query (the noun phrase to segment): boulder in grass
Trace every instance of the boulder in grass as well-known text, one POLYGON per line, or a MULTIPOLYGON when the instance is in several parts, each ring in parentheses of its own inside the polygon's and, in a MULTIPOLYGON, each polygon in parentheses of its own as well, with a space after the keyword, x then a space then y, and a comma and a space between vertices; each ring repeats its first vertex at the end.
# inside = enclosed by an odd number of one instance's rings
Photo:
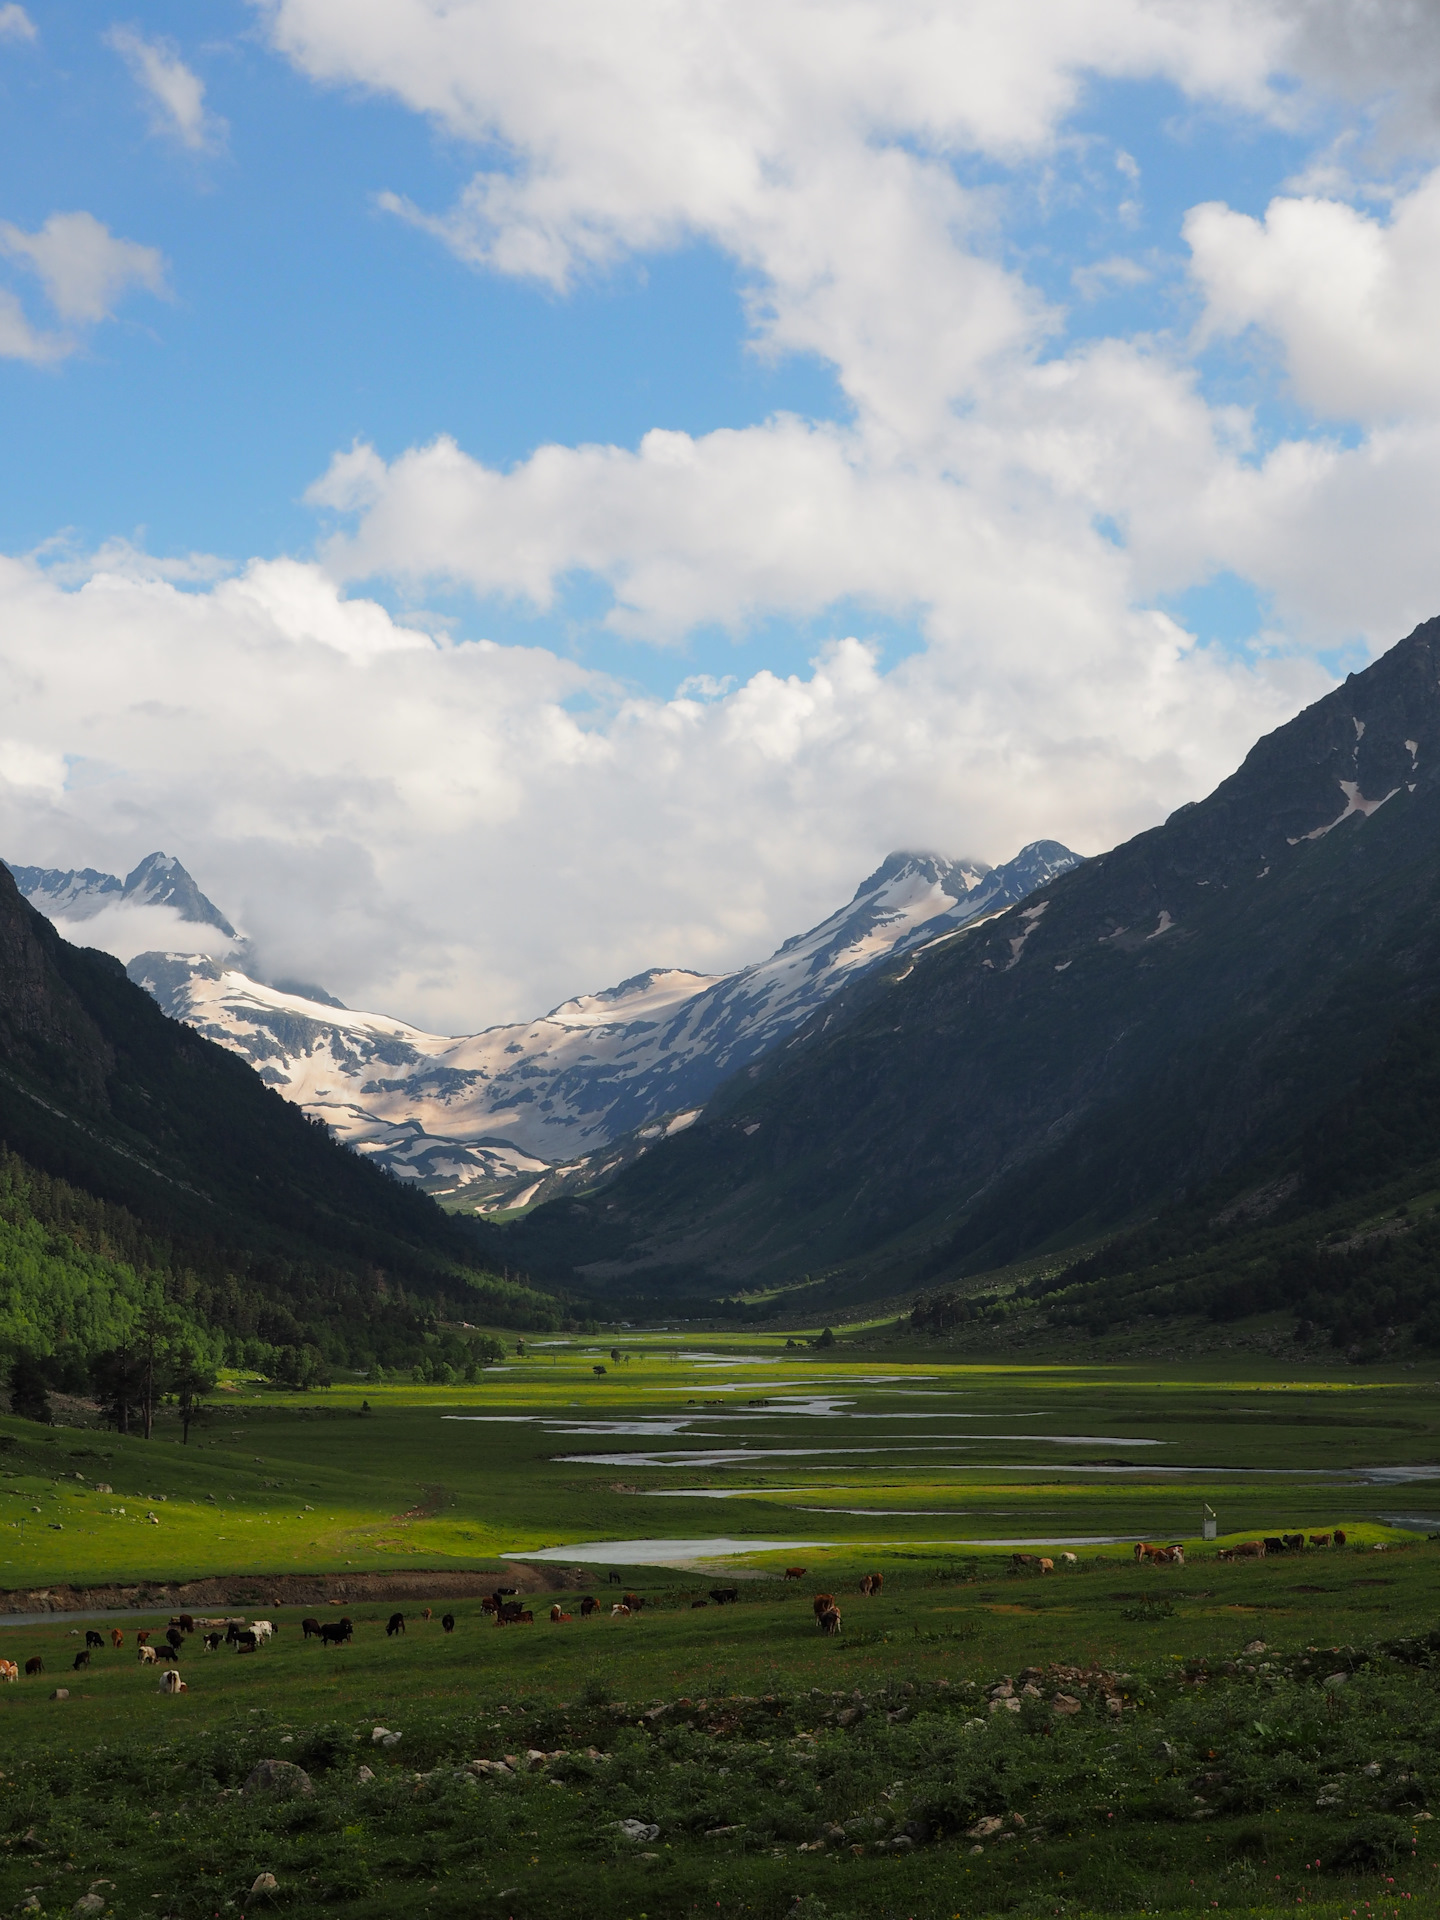
POLYGON ((1055 1713, 1067 1716, 1079 1713, 1082 1707, 1082 1702, 1076 1697, 1063 1693, 1057 1693, 1051 1703, 1052 1709, 1055 1713))
POLYGON ((268 1871, 258 1874, 249 1890, 252 1896, 256 1895, 272 1893, 278 1890, 278 1883, 275 1876, 268 1871))
POLYGON ((51 1700, 63 1701, 69 1699, 70 1695, 68 1689, 62 1688, 56 1688, 49 1696, 51 1700))
POLYGON ((1348 1683, 1349 1675, 1345 1672, 1341 1671, 1333 1673, 1325 1678, 1322 1683, 1324 1689, 1334 1692, 1344 1687, 1348 1683))
POLYGON ((310 1776, 299 1766, 290 1762, 272 1759, 263 1759, 258 1762, 244 1781, 242 1791, 255 1791, 270 1792, 282 1795, 310 1795, 314 1790, 310 1776))
POLYGON ((617 1828, 626 1839, 634 1843, 647 1843, 659 1839, 660 1829, 658 1825, 645 1823, 637 1819, 631 1818, 615 1823, 617 1828))

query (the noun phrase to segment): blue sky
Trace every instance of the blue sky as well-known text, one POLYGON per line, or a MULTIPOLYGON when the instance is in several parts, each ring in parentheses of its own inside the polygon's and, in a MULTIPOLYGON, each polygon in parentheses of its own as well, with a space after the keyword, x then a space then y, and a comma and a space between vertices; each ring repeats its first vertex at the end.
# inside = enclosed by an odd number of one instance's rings
POLYGON ((1426 342, 1440 266, 1425 19, 1373 19, 1336 4, 867 0, 839 21, 807 5, 524 7, 506 0, 215 0, 206 7, 12 3, 0 9, 0 395, 0 551, 11 556, 0 820, 16 858, 123 866, 163 843, 267 942, 276 962, 438 1023, 473 1024, 656 962, 733 965, 821 914, 897 842, 999 859, 1040 834, 1095 851, 1220 779, 1253 738, 1434 607, 1435 382, 1426 342), (504 897, 505 930, 473 903, 504 897))

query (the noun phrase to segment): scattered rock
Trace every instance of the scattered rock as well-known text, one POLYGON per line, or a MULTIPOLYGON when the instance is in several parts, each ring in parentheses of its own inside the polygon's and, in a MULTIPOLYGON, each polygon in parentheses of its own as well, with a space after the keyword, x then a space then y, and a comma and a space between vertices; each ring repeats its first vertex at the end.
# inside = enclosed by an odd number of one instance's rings
POLYGON ((1244 1654, 1248 1656, 1260 1655, 1267 1651, 1267 1645, 1263 1640, 1255 1639, 1246 1645, 1243 1650, 1244 1654))
POLYGON ((68 1700, 70 1696, 68 1689, 62 1688, 58 1688, 53 1690, 50 1696, 51 1700, 61 1701, 68 1700))
POLYGON ((1081 1712, 1082 1702, 1073 1696, 1063 1693, 1057 1693, 1051 1703, 1053 1711, 1061 1715, 1071 1715, 1081 1712))
MULTIPOLYGON (((647 1843, 659 1839, 660 1829, 658 1825, 645 1823, 633 1818, 615 1822, 618 1831, 628 1840, 634 1843, 647 1843)), ((732 1831, 735 1829, 724 1829, 720 1831, 732 1831)))
POLYGON ((296 1764, 284 1760, 261 1759, 244 1781, 242 1791, 266 1791, 287 1794, 309 1795, 315 1790, 308 1774, 296 1764))
POLYGON ((74 1903, 71 1912, 77 1916, 93 1916, 102 1912, 106 1904, 104 1896, 96 1893, 87 1893, 74 1903))
POLYGON ((398 1744, 402 1736, 399 1731, 390 1730, 377 1725, 372 1732, 372 1744, 376 1744, 391 1748, 398 1744))
POLYGON ((362 1765, 358 1771, 357 1778, 360 1783, 364 1784, 374 1780, 375 1776, 374 1772, 367 1766, 362 1765))
POLYGON ((1323 1688, 1330 1691, 1337 1691, 1348 1684, 1349 1675, 1343 1671, 1334 1673, 1325 1678, 1322 1683, 1323 1688))
POLYGON ((258 1874, 249 1890, 252 1895, 275 1892, 278 1888, 278 1883, 275 1876, 268 1871, 258 1874))
POLYGON ((968 1837, 975 1839, 985 1839, 1001 1831, 1004 1825, 1004 1818, 996 1816, 984 1816, 968 1830, 968 1837))

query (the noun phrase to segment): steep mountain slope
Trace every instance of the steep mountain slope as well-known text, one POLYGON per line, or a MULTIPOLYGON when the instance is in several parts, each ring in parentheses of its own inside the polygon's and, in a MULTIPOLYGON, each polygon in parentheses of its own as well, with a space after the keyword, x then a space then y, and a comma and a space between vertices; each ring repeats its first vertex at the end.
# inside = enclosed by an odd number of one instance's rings
POLYGON ((672 1133, 688 1121, 726 1076, 760 1058, 847 984, 890 956, 943 936, 961 924, 1001 910, 1078 861, 1059 843, 1041 841, 998 869, 924 854, 893 854, 838 912, 764 961, 726 977, 657 968, 604 991, 568 1001, 540 1019, 454 1039, 428 1034, 386 1016, 346 1010, 260 984, 231 962, 192 955, 144 953, 131 962, 130 973, 170 1013, 246 1058, 264 1079, 366 1156, 432 1192, 518 1205, 533 1197, 558 1164, 589 1180, 595 1152, 629 1134, 631 1152, 644 1151, 652 1125, 672 1133))
POLYGON ((711 1290, 718 1284, 779 1284, 843 1264, 847 1284, 863 1292, 976 1268, 1104 1230, 1282 1144, 1340 1098, 1440 978, 1440 621, 1429 621, 1377 663, 1264 740, 1208 799, 1040 889, 1024 906, 878 972, 767 1060, 735 1079, 686 1134, 659 1147, 597 1198, 547 1207, 505 1242, 539 1265, 583 1267, 596 1283, 711 1290))
MULTIPOLYGON (((162 1243, 187 1250, 176 1262, 283 1305, 287 1293, 329 1275, 353 1283, 374 1303, 393 1284, 464 1297, 482 1266, 469 1230, 349 1153, 259 1081, 234 1055, 166 1017, 117 961, 63 941, 46 918, 24 903, 9 872, 0 866, 0 1140, 28 1166, 120 1210, 152 1248, 162 1243)), ((529 1309, 542 1303, 492 1285, 494 1304, 529 1309)), ((361 1311, 354 1284, 348 1287, 350 1313, 361 1311)))

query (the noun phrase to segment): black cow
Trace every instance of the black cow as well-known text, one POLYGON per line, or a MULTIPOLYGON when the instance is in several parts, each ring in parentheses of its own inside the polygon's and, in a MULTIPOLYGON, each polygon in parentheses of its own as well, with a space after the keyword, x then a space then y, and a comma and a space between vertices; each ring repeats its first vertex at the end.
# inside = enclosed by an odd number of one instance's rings
POLYGON ((353 1640, 353 1625, 348 1616, 337 1621, 323 1623, 320 1629, 321 1643, 326 1646, 348 1644, 353 1640))
POLYGON ((1282 1535, 1283 1543, 1287 1551, 1303 1551, 1305 1544, 1305 1539, 1303 1533, 1282 1535))
POLYGON ((178 1650, 166 1643, 154 1645, 151 1649, 157 1662, 170 1662, 178 1664, 178 1650))
POLYGON ((1264 1544, 1267 1555, 1282 1554, 1288 1550, 1284 1538, 1273 1536, 1264 1538, 1264 1544))
POLYGON ((206 1652, 215 1652, 223 1642, 224 1636, 216 1630, 205 1633, 203 1637, 203 1644, 206 1652))
POLYGON ((234 1643, 237 1653, 253 1653, 258 1649, 259 1637, 253 1630, 245 1630, 236 1632, 234 1643))
POLYGON ((73 1669, 77 1671, 90 1666, 91 1654, 88 1648, 75 1653, 73 1664, 73 1669))
POLYGON ((406 1630, 405 1623, 405 1617, 402 1613, 396 1612, 390 1618, 385 1629, 387 1637, 391 1637, 397 1634, 404 1634, 406 1630))
POLYGON ((709 1590, 709 1597, 715 1604, 720 1605, 738 1602, 739 1592, 737 1587, 709 1590))
POLYGON ((85 1636, 86 1649, 103 1649, 104 1642, 100 1633, 94 1630, 87 1630, 85 1636))
POLYGON ((621 1584, 623 1587, 623 1578, 618 1572, 610 1571, 607 1575, 607 1584, 621 1584))
POLYGON ((307 1617, 301 1622, 303 1638, 307 1641, 313 1636, 319 1638, 322 1634, 322 1629, 320 1621, 313 1617, 307 1617))
POLYGON ((454 1615, 448 1612, 442 1616, 441 1622, 443 1631, 447 1634, 453 1633, 456 1624, 454 1615))
POLYGON ((32 1656, 26 1660, 25 1670, 26 1676, 44 1675, 45 1669, 42 1656, 32 1656))
POLYGON ((166 1640, 171 1647, 177 1649, 181 1646, 183 1639, 183 1632, 178 1627, 170 1627, 166 1634, 166 1640))

